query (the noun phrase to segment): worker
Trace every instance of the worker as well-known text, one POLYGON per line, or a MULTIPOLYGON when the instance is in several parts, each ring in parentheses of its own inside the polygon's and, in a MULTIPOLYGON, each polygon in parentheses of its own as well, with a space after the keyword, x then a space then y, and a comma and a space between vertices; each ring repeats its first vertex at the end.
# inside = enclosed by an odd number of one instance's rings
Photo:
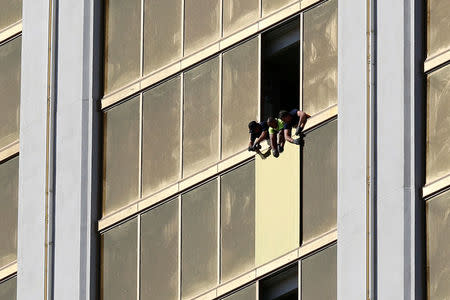
POLYGON ((266 122, 261 122, 251 121, 248 125, 250 136, 249 144, 248 147, 248 151, 254 151, 260 154, 259 148, 260 149, 262 148, 261 147, 260 143, 269 138, 268 131, 268 126, 266 122))
POLYGON ((284 150, 285 139, 284 136, 284 122, 280 119, 272 117, 269 117, 267 121, 267 125, 269 126, 269 131, 268 129, 270 139, 270 143, 272 150, 272 154, 276 159, 284 150))
POLYGON ((302 142, 302 138, 293 139, 291 136, 291 128, 296 127, 295 135, 300 136, 301 133, 307 121, 310 116, 306 113, 297 109, 292 109, 290 112, 283 110, 279 112, 279 117, 284 123, 284 128, 283 128, 285 140, 289 142, 300 146, 302 142))

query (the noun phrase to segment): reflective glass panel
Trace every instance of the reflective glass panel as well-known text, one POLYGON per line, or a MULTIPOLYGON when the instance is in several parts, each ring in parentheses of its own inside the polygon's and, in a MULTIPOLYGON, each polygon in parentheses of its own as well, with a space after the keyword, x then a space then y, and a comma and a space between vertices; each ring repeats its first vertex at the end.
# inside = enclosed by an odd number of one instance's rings
POLYGON ((107 214, 137 199, 138 197, 138 185, 139 143, 139 98, 136 97, 109 110, 104 113, 104 165, 103 194, 103 213, 107 214))
POLYGON ((17 292, 17 277, 15 277, 0 283, 0 300, 16 300, 17 292))
POLYGON ((334 245, 311 256, 301 261, 301 267, 302 272, 301 281, 301 286, 302 300, 316 300, 318 299, 337 300, 337 247, 334 245))
POLYGON ((178 299, 178 236, 179 232, 178 227, 178 199, 174 199, 157 207, 142 215, 141 220, 141 275, 140 279, 141 297, 142 300, 146 299, 163 300, 178 299))
POLYGON ((143 194, 144 196, 157 191, 180 178, 180 134, 181 82, 180 77, 176 77, 144 93, 143 98, 143 179, 143 194))
POLYGON ((263 161, 258 155, 256 156, 255 171, 255 192, 256 196, 255 213, 256 226, 255 233, 255 262, 257 266, 285 254, 299 246, 299 223, 300 171, 300 159, 299 146, 286 143, 284 151, 278 158, 270 156, 263 161))
POLYGON ((192 297, 202 292, 211 288, 217 284, 217 265, 218 259, 217 255, 218 245, 218 226, 217 222, 218 212, 218 191, 217 180, 213 180, 196 188, 188 193, 182 195, 182 296, 184 299, 192 297))
POLYGON ((450 213, 450 190, 426 202, 427 236, 427 281, 429 300, 433 300, 450 299, 450 213))
POLYGON ((183 152, 183 176, 189 175, 204 168, 217 161, 219 157, 219 59, 215 58, 205 63, 204 63, 185 73, 184 82, 184 95, 183 152))
POLYGON ((145 0, 144 19, 144 73, 149 73, 158 69, 181 57, 182 4, 182 0, 145 0))
POLYGON ((255 163, 252 161, 226 174, 221 177, 221 279, 222 283, 249 270, 254 267, 255 253, 255 163))
POLYGON ((246 287, 223 299, 230 300, 256 300, 256 284, 249 285, 251 286, 246 287))
POLYGON ((137 220, 136 218, 118 226, 103 234, 101 239, 102 247, 101 278, 102 282, 101 299, 106 300, 136 299, 137 294, 137 220))
POLYGON ((18 156, 0 164, 0 230, 0 268, 13 262, 17 259, 17 240, 18 194, 19 157, 18 156))
POLYGON ((306 134, 303 152, 303 181, 302 190, 303 194, 302 213, 302 241, 305 242, 331 230, 336 227, 337 217, 337 121, 335 120, 306 134))
POLYGON ((20 95, 21 62, 21 37, 18 37, 0 46, 0 130, 0 149, 18 140, 19 138, 19 117, 20 95))
POLYGON ((105 94, 117 89, 138 78, 140 74, 140 54, 141 0, 105 0, 105 77, 104 84, 105 94))
POLYGON ((271 13, 281 8, 286 5, 295 1, 296 0, 262 0, 262 10, 263 16, 269 15, 271 13))
POLYGON ((428 14, 427 35, 427 51, 428 57, 441 53, 446 50, 450 48, 450 1, 446 0, 428 0, 428 14))
POLYGON ((337 49, 338 45, 337 36, 337 7, 338 5, 337 0, 328 0, 328 1, 304 13, 303 70, 303 110, 312 115, 325 109, 337 103, 337 49))
POLYGON ((258 111, 258 64, 259 60, 258 51, 258 39, 255 38, 223 54, 223 84, 222 129, 222 157, 224 158, 248 147, 248 125, 249 121, 257 119, 258 111))
POLYGON ((298 299, 298 264, 296 263, 289 267, 271 276, 260 281, 259 290, 259 300, 294 300, 298 299))
POLYGON ((224 36, 228 35, 233 32, 246 26, 254 21, 258 19, 259 0, 223 0, 223 26, 224 36))
POLYGON ((450 65, 443 68, 428 75, 427 82, 427 136, 426 159, 426 182, 429 183, 450 173, 450 65))
POLYGON ((185 0, 185 38, 184 47, 185 55, 190 54, 196 50, 213 42, 220 37, 220 0, 185 0))
POLYGON ((22 19, 22 0, 0 0, 0 31, 5 28, 15 23, 21 19, 22 19))

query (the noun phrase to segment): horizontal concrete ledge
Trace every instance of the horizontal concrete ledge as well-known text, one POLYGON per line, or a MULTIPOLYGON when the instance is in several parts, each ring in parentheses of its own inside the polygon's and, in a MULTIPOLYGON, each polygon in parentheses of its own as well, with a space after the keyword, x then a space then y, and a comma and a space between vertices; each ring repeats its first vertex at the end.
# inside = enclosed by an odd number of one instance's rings
POLYGON ((20 145, 18 140, 16 140, 16 141, 1 149, 0 150, 0 163, 19 153, 20 145))
POLYGON ((17 273, 17 267, 18 269, 17 262, 17 261, 14 262, 1 269, 0 270, 0 281, 1 281, 17 273))
POLYGON ((450 61, 450 49, 449 49, 445 51, 432 57, 427 59, 424 63, 424 71, 427 72, 428 72, 440 66, 449 61, 450 61))
POLYGON ((433 195, 448 187, 450 187, 450 174, 446 176, 441 178, 437 180, 425 185, 422 189, 422 197, 424 198, 428 198, 433 195))
POLYGON ((22 20, 20 20, 12 25, 0 31, 0 43, 1 43, 6 40, 17 35, 22 32, 22 20))

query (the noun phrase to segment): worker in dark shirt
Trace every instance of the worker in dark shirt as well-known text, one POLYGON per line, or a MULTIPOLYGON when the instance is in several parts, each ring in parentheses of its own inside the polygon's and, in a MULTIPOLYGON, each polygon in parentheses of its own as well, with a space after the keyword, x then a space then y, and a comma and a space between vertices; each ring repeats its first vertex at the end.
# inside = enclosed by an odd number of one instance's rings
POLYGON ((295 135, 299 136, 301 133, 307 121, 310 116, 306 113, 297 109, 292 109, 294 110, 288 111, 283 110, 279 112, 279 118, 285 123, 284 128, 284 134, 285 140, 296 145, 300 145, 302 140, 301 138, 293 139, 291 136, 291 131, 293 127, 296 127, 295 135))
POLYGON ((250 137, 248 148, 248 151, 254 151, 258 153, 260 153, 259 148, 260 150, 261 146, 260 143, 269 138, 268 131, 268 126, 266 122, 261 122, 251 121, 248 125, 249 129, 250 137))

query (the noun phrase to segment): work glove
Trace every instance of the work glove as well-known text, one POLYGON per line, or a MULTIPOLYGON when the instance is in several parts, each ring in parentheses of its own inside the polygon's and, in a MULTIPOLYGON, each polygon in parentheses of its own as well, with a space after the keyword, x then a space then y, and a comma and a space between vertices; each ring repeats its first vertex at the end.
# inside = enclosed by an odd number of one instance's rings
POLYGON ((278 144, 277 149, 278 147, 278 152, 281 153, 284 151, 284 147, 282 145, 278 144))
POLYGON ((248 151, 254 151, 253 146, 249 146, 248 149, 248 151))
POLYGON ((279 156, 279 154, 278 150, 274 149, 272 149, 272 155, 276 158, 280 157, 279 156))
POLYGON ((302 146, 304 146, 304 140, 302 138, 298 138, 294 140, 294 144, 302 146))
POLYGON ((296 128, 295 135, 300 136, 301 133, 303 129, 303 127, 299 126, 296 128))

